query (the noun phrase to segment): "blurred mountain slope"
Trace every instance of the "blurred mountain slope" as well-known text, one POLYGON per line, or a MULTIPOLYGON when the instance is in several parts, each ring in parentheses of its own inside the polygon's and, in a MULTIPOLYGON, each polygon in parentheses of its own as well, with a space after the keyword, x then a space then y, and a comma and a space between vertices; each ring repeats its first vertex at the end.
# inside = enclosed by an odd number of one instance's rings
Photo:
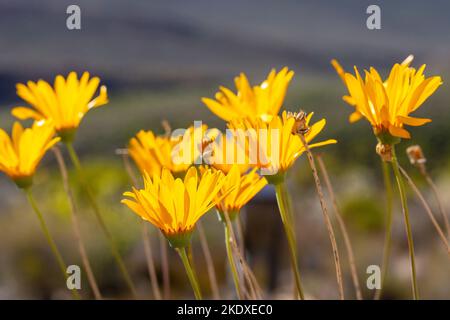
POLYGON ((72 70, 88 70, 102 76, 119 89, 171 87, 181 82, 206 84, 212 79, 228 79, 242 70, 260 77, 268 68, 286 65, 303 72, 333 73, 328 62, 333 57, 338 57, 348 68, 353 64, 366 66, 370 64, 385 67, 411 53, 415 53, 419 61, 426 60, 432 69, 448 67, 450 47, 450 2, 441 0, 431 3, 423 1, 397 1, 379 1, 382 11, 382 31, 370 31, 365 27, 366 9, 373 1, 245 1, 160 1, 118 0, 78 1, 82 14, 82 31, 70 31, 65 28, 66 7, 73 2, 64 0, 43 0, 34 2, 21 0, 1 0, 0 5, 0 103, 14 99, 13 83, 39 77, 50 78, 56 73, 72 70))

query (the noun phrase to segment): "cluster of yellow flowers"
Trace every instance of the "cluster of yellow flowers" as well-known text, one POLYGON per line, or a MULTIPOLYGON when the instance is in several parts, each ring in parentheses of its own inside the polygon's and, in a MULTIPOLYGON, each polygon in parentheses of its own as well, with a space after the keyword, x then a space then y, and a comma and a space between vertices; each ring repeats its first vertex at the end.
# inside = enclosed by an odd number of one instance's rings
MULTIPOLYGON (((235 159, 243 153, 246 160, 250 157, 247 144, 235 146, 231 161, 200 166, 197 160, 205 156, 206 148, 215 157, 228 157, 228 138, 206 126, 188 128, 182 136, 174 137, 168 132, 164 135, 158 135, 151 131, 140 131, 129 142, 127 151, 141 172, 144 184, 141 190, 135 185, 131 192, 125 192, 122 202, 138 215, 161 230, 174 248, 186 248, 197 221, 214 206, 222 216, 227 215, 232 221, 248 202, 269 183, 276 186, 284 181, 285 174, 298 158, 308 149, 336 143, 334 139, 312 143, 326 125, 326 119, 311 123, 313 113, 280 111, 283 107, 287 89, 294 75, 292 70, 284 68, 279 71, 272 70, 261 84, 252 86, 244 73, 235 78, 236 92, 221 86, 214 99, 202 98, 203 103, 215 114, 226 122, 229 129, 240 130, 253 133, 243 139, 258 146, 258 160, 254 163, 240 163, 235 159), (174 157, 180 142, 187 140, 191 151, 188 161, 175 162, 174 157), (277 130, 278 135, 265 137, 258 132, 277 130), (200 134, 201 144, 191 137, 200 134)), ((14 124, 11 137, 0 128, 0 170, 10 177, 20 188, 27 190, 31 185, 37 166, 47 151, 60 141, 70 146, 82 119, 89 110, 108 103, 106 86, 100 86, 100 79, 86 72, 79 78, 74 71, 65 78, 59 74, 52 85, 43 80, 17 85, 17 94, 28 106, 18 106, 12 109, 12 115, 21 120, 34 119, 32 126, 24 129, 18 122, 14 124)), ((333 59, 332 64, 350 92, 343 99, 356 109, 350 116, 350 123, 365 117, 370 122, 377 138, 385 145, 396 144, 400 138, 411 138, 404 125, 419 126, 428 123, 430 119, 410 117, 442 83, 440 76, 424 78, 424 65, 417 70, 409 65, 413 59, 409 58, 403 62, 394 65, 387 79, 383 80, 374 67, 365 72, 364 80, 355 66, 355 75, 348 73, 333 59)))
MULTIPOLYGON (((217 209, 221 212, 227 212, 232 217, 262 189, 266 183, 266 179, 258 174, 257 170, 263 168, 270 174, 282 175, 292 166, 294 162, 305 150, 300 138, 294 131, 297 121, 294 116, 285 112, 281 116, 277 115, 283 103, 289 83, 293 77, 294 73, 285 68, 278 72, 272 70, 265 81, 261 85, 251 87, 244 73, 235 79, 237 90, 236 94, 222 86, 215 99, 203 98, 203 102, 217 115, 227 121, 229 129, 251 130, 255 133, 249 139, 259 147, 259 160, 252 166, 247 162, 241 163, 230 161, 223 163, 212 163, 210 168, 202 167, 199 183, 187 185, 186 176, 184 182, 187 190, 199 188, 205 176, 208 177, 212 171, 218 174, 218 179, 210 182, 212 193, 218 185, 223 185, 215 201, 217 209), (279 130, 276 140, 260 139, 259 130, 279 130), (274 147, 277 151, 278 157, 269 156, 274 147)), ((171 174, 182 177, 197 157, 204 152, 203 145, 194 145, 194 139, 190 140, 193 155, 191 163, 173 164, 173 154, 174 148, 180 140, 166 136, 157 136, 151 131, 141 131, 129 142, 128 151, 143 174, 148 173, 153 175, 146 175, 144 192, 152 193, 154 199, 160 199, 165 192, 160 189, 173 190, 172 185, 161 182, 159 189, 150 188, 149 180, 159 180, 162 168, 167 168, 171 174)), ((173 234, 173 229, 169 233, 163 223, 187 221, 176 217, 176 209, 183 209, 185 217, 194 214, 186 204, 182 206, 170 206, 158 210, 159 215, 167 217, 167 221, 150 221, 167 234, 173 234), (167 216, 160 214, 161 211, 168 212, 167 216)), ((305 118, 305 125, 309 128, 304 137, 308 143, 320 133, 326 124, 325 118, 310 126, 312 112, 305 118)), ((209 137, 211 153, 218 157, 222 155, 227 156, 225 136, 221 135, 217 137, 209 137)), ((147 220, 147 216, 142 213, 147 210, 152 210, 142 198, 133 197, 133 201, 128 200, 124 201, 131 209, 147 220)), ((248 149, 238 143, 236 152, 231 153, 238 158, 240 153, 249 153, 248 149)), ((337 142, 334 139, 308 146, 311 148, 337 142)), ((203 197, 211 197, 210 193, 199 193, 196 201, 203 202, 203 197)), ((182 224, 179 230, 190 230, 195 226, 182 224)), ((186 134, 194 135, 194 127, 187 129, 186 134)), ((203 134, 207 126, 203 126, 203 134)), ((243 155, 247 160, 249 155, 243 155)))
POLYGON ((0 170, 4 172, 21 187, 29 187, 33 176, 40 161, 47 151, 60 140, 67 141, 73 140, 76 131, 84 115, 92 108, 106 104, 108 101, 106 87, 101 86, 99 96, 93 98, 101 80, 97 77, 90 78, 88 71, 83 74, 79 80, 75 72, 71 72, 66 79, 60 75, 56 77, 53 87, 43 79, 36 82, 30 81, 26 84, 17 84, 17 95, 32 107, 19 106, 12 109, 12 115, 21 120, 33 119, 34 123, 30 128, 24 129, 17 121, 14 125, 11 138, 0 128, 0 170), (54 138, 56 133, 58 137, 54 138))

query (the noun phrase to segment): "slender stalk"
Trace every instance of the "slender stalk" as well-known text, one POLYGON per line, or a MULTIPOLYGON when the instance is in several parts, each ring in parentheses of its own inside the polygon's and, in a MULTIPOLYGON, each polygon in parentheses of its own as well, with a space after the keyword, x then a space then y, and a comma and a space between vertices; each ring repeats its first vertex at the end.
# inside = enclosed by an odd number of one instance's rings
POLYGON ((416 194, 420 200, 435 228, 441 239, 443 243, 446 248, 448 254, 450 255, 450 249, 449 244, 446 237, 444 233, 440 227, 430 207, 426 201, 424 197, 405 170, 399 165, 399 169, 407 181, 410 186, 416 194))
POLYGON ((161 233, 160 232, 159 238, 160 244, 161 264, 163 280, 163 298, 166 299, 170 299, 171 293, 169 265, 168 252, 168 246, 167 241, 161 233))
MULTIPOLYGON (((237 259, 242 269, 243 278, 246 283, 249 287, 248 294, 249 299, 255 299, 253 300, 261 299, 261 289, 253 273, 249 267, 240 251, 232 224, 228 213, 224 213, 225 222, 229 231, 229 236, 230 234, 232 252, 237 259)), ((248 293, 244 291, 246 289, 244 285, 242 288, 243 289, 242 294, 244 296, 248 293)), ((239 213, 236 214, 239 215, 239 213)))
POLYGON ((276 197, 285 233, 287 238, 290 256, 292 271, 294 275, 296 290, 296 295, 302 300, 304 300, 304 296, 302 288, 300 274, 298 265, 297 254, 297 249, 294 229, 294 225, 292 219, 293 216, 290 204, 289 195, 286 189, 285 181, 275 184, 276 197))
POLYGON ((416 270, 415 259, 413 238, 412 233, 409 216, 409 211, 407 201, 405 188, 404 183, 399 170, 399 166, 395 151, 395 147, 396 146, 392 145, 392 159, 391 163, 397 183, 401 199, 402 206, 402 210, 404 215, 405 227, 407 236, 409 253, 411 266, 411 277, 413 296, 414 300, 419 300, 419 294, 416 277, 416 270))
POLYGON ((233 237, 231 235, 231 225, 225 222, 224 224, 225 238, 225 242, 227 254, 228 259, 234 283, 237 296, 239 300, 242 300, 243 298, 239 276, 234 259, 232 248, 233 237))
POLYGON ((202 297, 200 289, 196 275, 189 261, 185 248, 176 248, 177 252, 178 252, 183 264, 185 269, 196 298, 198 300, 202 300, 202 297))
MULTIPOLYGON (((238 263, 242 270, 242 277, 244 281, 248 287, 248 291, 245 285, 241 286, 243 298, 248 296, 248 299, 252 299, 256 300, 261 299, 261 289, 258 283, 256 278, 248 265, 245 260, 243 255, 242 255, 238 244, 230 217, 229 213, 224 212, 223 217, 229 231, 231 242, 231 248, 235 258, 237 258, 238 263)), ((236 216, 238 216, 240 212, 236 212, 236 216)))
POLYGON ((245 256, 245 251, 244 232, 243 225, 241 221, 241 218, 242 214, 238 214, 235 220, 236 230, 237 230, 238 244, 240 252, 245 256))
POLYGON ((315 164, 313 155, 309 148, 308 144, 303 134, 299 134, 306 151, 308 160, 311 168, 314 179, 322 210, 322 211, 332 247, 335 266, 340 299, 344 301, 344 295, 342 275, 338 248, 335 236, 331 222, 327 210, 320 181, 315 164))
POLYGON ((129 158, 127 151, 127 149, 120 149, 116 150, 117 153, 122 155, 122 157, 125 169, 131 182, 133 186, 137 188, 138 186, 138 180, 132 168, 130 163, 129 158))
POLYGON ((154 263, 153 255, 149 236, 148 227, 146 223, 142 221, 142 234, 144 249, 150 281, 153 295, 155 300, 161 300, 161 293, 158 285, 158 281, 154 263))
MULTIPOLYGON (((262 291, 254 274, 248 265, 245 260, 245 247, 244 230, 244 226, 242 222, 242 214, 240 213, 236 215, 235 224, 239 240, 236 239, 235 242, 238 245, 235 245, 235 249, 243 267, 244 276, 252 291, 253 296, 255 300, 262 298, 261 293, 262 291)), ((231 221, 229 221, 229 214, 226 218, 228 224, 229 222, 231 226, 231 221)))
POLYGON ((200 243, 205 260, 208 274, 210 282, 211 289, 213 297, 216 300, 220 299, 219 288, 215 271, 214 265, 211 253, 203 227, 201 221, 197 221, 197 228, 199 232, 200 243))
POLYGON ((379 300, 382 294, 389 264, 389 260, 391 248, 392 229, 393 219, 392 206, 393 200, 393 196, 391 176, 389 165, 386 161, 381 160, 383 172, 383 177, 385 186, 386 196, 386 208, 387 212, 386 217, 386 225, 384 245, 383 252, 382 264, 381 275, 381 288, 375 292, 374 299, 379 300))
POLYGON ((105 222, 100 209, 97 203, 96 199, 86 178, 79 159, 73 147, 72 143, 66 143, 66 146, 73 164, 77 172, 87 195, 90 203, 94 210, 97 219, 103 232, 105 235, 109 243, 111 251, 115 260, 118 265, 121 272, 126 283, 134 297, 137 297, 136 289, 126 268, 122 258, 114 240, 105 222))
MULTIPOLYGON (((29 202, 37 216, 40 223, 41 228, 48 243, 52 252, 56 259, 61 272, 65 280, 69 279, 66 272, 67 271, 67 267, 58 249, 54 240, 49 231, 42 214, 37 205, 30 189, 23 189, 29 202)), ((81 299, 76 289, 72 289, 72 294, 75 299, 81 299)))
POLYGON ((326 167, 324 162, 321 156, 317 154, 316 158, 318 162, 326 186, 333 205, 335 215, 339 226, 343 236, 347 252, 352 280, 355 288, 356 296, 358 300, 362 300, 362 295, 355 263, 354 253, 348 232, 337 202, 337 201, 326 167))
MULTIPOLYGON (((155 300, 161 300, 161 292, 158 283, 154 259, 153 257, 152 246, 149 235, 148 225, 144 221, 141 224, 142 242, 143 240, 144 252, 148 271, 153 295, 155 300)), ((120 153, 122 157, 125 169, 133 186, 136 187, 138 186, 137 179, 132 169, 126 149, 125 150, 119 149, 120 153)))
POLYGON ((81 234, 78 217, 77 209, 75 203, 73 194, 69 184, 67 168, 63 157, 58 146, 51 148, 55 155, 60 171, 63 183, 63 185, 70 207, 72 224, 74 233, 78 246, 78 248, 83 265, 84 266, 89 284, 94 294, 95 300, 101 300, 102 298, 100 291, 93 272, 91 266, 85 247, 81 234))
POLYGON ((190 242, 188 246, 187 245, 186 250, 190 264, 192 268, 193 269, 195 274, 197 274, 197 269, 195 263, 194 257, 193 255, 193 251, 192 242, 190 242))
POLYGON ((444 208, 444 206, 437 187, 433 181, 431 177, 426 170, 421 170, 422 174, 427 182, 430 186, 432 190, 436 200, 438 204, 438 206, 444 221, 446 229, 447 237, 450 237, 450 226, 448 217, 446 212, 444 208))

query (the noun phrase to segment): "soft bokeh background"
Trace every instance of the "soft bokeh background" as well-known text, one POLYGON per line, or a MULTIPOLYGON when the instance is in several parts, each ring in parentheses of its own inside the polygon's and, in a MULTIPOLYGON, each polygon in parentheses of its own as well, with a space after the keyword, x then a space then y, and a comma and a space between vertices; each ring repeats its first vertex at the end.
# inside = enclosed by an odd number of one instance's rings
MULTIPOLYGON (((115 150, 126 145, 129 138, 142 128, 162 133, 161 119, 169 120, 173 128, 189 126, 195 120, 202 120, 212 126, 225 127, 200 101, 201 96, 213 96, 219 85, 233 86, 233 77, 241 72, 246 72, 253 82, 260 83, 270 69, 287 66, 297 73, 288 92, 285 107, 292 110, 316 111, 316 118, 327 117, 328 124, 322 138, 336 137, 340 143, 322 149, 354 246, 360 280, 364 288, 367 265, 381 264, 385 204, 380 162, 374 151, 376 143, 366 122, 349 125, 346 119, 352 110, 340 99, 346 91, 328 61, 335 57, 347 68, 376 66, 384 75, 393 63, 402 61, 408 54, 415 54, 414 66, 427 62, 427 75, 441 74, 445 83, 416 115, 434 118, 432 124, 411 130, 414 139, 402 143, 399 148, 400 160, 413 176, 437 212, 432 194, 404 156, 405 147, 420 142, 428 158, 428 166, 449 208, 450 180, 450 116, 448 112, 450 92, 447 80, 450 72, 450 4, 447 0, 425 1, 273 1, 263 0, 241 1, 157 1, 119 0, 77 1, 82 13, 82 31, 66 30, 66 8, 75 1, 57 0, 26 1, 20 0, 0 0, 0 125, 9 131, 12 123, 10 108, 21 103, 15 94, 15 83, 42 78, 51 81, 56 74, 87 70, 101 77, 109 90, 111 103, 88 114, 81 126, 75 147, 81 152, 83 162, 142 298, 151 298, 138 218, 119 203, 122 192, 129 188, 129 181, 115 150), (371 31, 366 28, 366 9, 369 4, 380 4, 382 11, 382 30, 371 31)), ((63 298, 68 296, 34 215, 24 197, 5 176, 0 175, 0 298, 63 298)), ((327 299, 338 298, 331 249, 308 165, 304 159, 300 159, 289 174, 289 185, 296 211, 300 264, 308 297, 327 299)), ((268 189, 243 214, 248 258, 268 298, 290 298, 292 284, 284 236, 280 225, 272 192, 268 189)), ((419 285, 423 298, 450 298, 450 270, 446 253, 417 199, 410 193, 411 216, 416 246, 419 285)), ((41 166, 36 178, 35 193, 67 262, 81 265, 71 227, 67 203, 51 152, 41 166)), ((76 189, 83 229, 94 270, 104 296, 112 298, 130 298, 92 213, 81 190, 76 189)), ((399 205, 396 201, 392 257, 384 297, 398 299, 411 298, 407 246, 399 205)), ((204 220, 220 281, 222 297, 233 298, 233 289, 226 264, 222 228, 212 212, 204 220)), ((174 252, 170 252, 172 298, 192 297, 185 274, 174 252)), ((194 237, 194 251, 204 290, 208 296, 208 284, 198 239, 194 237)), ((338 232, 347 296, 353 298, 353 291, 341 237, 338 232)), ((156 232, 152 227, 153 246, 159 275, 159 248, 156 232)), ((92 297, 85 279, 81 295, 92 297)), ((366 299, 374 294, 365 289, 366 299)))

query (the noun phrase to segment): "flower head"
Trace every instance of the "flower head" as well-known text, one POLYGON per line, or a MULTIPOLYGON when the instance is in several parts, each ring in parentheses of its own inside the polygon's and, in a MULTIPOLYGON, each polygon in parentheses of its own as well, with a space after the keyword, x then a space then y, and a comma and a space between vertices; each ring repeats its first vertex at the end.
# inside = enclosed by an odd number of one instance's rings
POLYGON ((203 98, 202 101, 214 114, 226 121, 241 118, 249 118, 260 119, 264 121, 270 121, 273 117, 277 115, 284 101, 288 85, 295 73, 286 67, 277 73, 275 69, 272 69, 267 78, 261 85, 252 87, 249 82, 245 74, 241 73, 238 77, 235 78, 236 94, 227 88, 221 86, 220 91, 216 93, 215 100, 208 98, 203 98))
POLYGON ((58 134, 64 138, 68 135, 72 135, 79 125, 85 114, 91 109, 108 103, 107 90, 105 86, 101 86, 99 95, 93 99, 101 80, 97 77, 90 78, 89 72, 84 72, 79 80, 76 72, 70 72, 66 79, 61 75, 57 76, 54 81, 53 87, 47 82, 43 80, 39 80, 36 82, 28 81, 26 85, 21 83, 17 84, 17 95, 32 107, 19 106, 12 109, 12 114, 19 119, 23 120, 31 118, 38 121, 45 120, 51 120, 58 134))
POLYGON ((442 83, 441 76, 436 76, 425 78, 423 73, 426 65, 422 65, 418 70, 409 66, 413 58, 411 55, 401 64, 396 63, 392 68, 387 80, 383 80, 377 71, 372 67, 368 70, 364 70, 365 75, 364 80, 355 66, 354 69, 356 74, 346 73, 336 60, 331 61, 334 67, 348 89, 349 95, 342 98, 356 109, 350 116, 350 122, 354 122, 364 117, 369 121, 373 128, 375 134, 379 137, 387 134, 393 137, 404 138, 410 138, 410 133, 404 129, 404 125, 417 126, 423 125, 431 121, 430 119, 410 117, 410 114, 419 108, 436 90, 442 83))
POLYGON ((175 165, 172 160, 171 156, 173 147, 176 145, 177 141, 173 140, 169 137, 165 136, 157 136, 151 131, 146 131, 140 130, 137 135, 130 140, 128 147, 128 153, 134 161, 141 172, 147 172, 152 176, 160 172, 164 166, 174 173, 184 171, 188 168, 188 165, 175 165))
POLYGON ((234 135, 230 135, 228 131, 226 134, 220 134, 209 144, 203 150, 203 158, 210 166, 227 174, 236 166, 240 173, 245 173, 251 168, 243 145, 237 141, 239 139, 234 135))
MULTIPOLYGON (((245 143, 249 161, 256 162, 256 166, 264 170, 264 173, 271 175, 284 173, 292 166, 295 161, 306 149, 298 135, 298 116, 284 111, 281 117, 276 115, 269 123, 260 120, 255 123, 245 120, 235 120, 230 122, 229 126, 235 130, 237 135, 240 136, 239 143, 245 143)), ((337 143, 335 139, 331 139, 317 143, 309 144, 322 130, 327 121, 323 119, 311 125, 310 123, 313 113, 309 113, 304 119, 303 125, 309 127, 303 133, 309 148, 313 148, 329 144, 337 143)))
POLYGON ((143 219, 151 223, 161 230, 174 247, 185 245, 184 241, 188 239, 195 226, 196 222, 208 211, 216 205, 217 195, 221 188, 224 181, 224 175, 219 171, 213 172, 210 170, 205 170, 200 176, 195 167, 191 167, 187 172, 183 181, 180 177, 175 179, 171 172, 167 168, 162 169, 161 173, 151 176, 144 172, 144 189, 140 190, 133 188, 132 192, 125 192, 123 195, 132 199, 123 199, 122 202, 143 219))
POLYGON ((213 129, 208 129, 206 125, 196 127, 192 126, 185 130, 182 134, 173 136, 165 135, 160 136, 156 135, 151 131, 145 131, 141 130, 137 135, 130 140, 128 147, 128 152, 142 173, 146 172, 152 175, 160 173, 163 168, 168 168, 173 174, 185 173, 188 169, 202 155, 203 143, 205 139, 213 139, 217 134, 217 130, 213 129))
POLYGON ((0 129, 0 170, 10 177, 20 188, 25 188, 31 185, 33 176, 39 163, 47 151, 61 139, 54 136, 55 132, 51 123, 42 123, 34 122, 31 128, 24 129, 17 121, 13 126, 11 138, 3 129, 0 129))
POLYGON ((222 196, 223 198, 215 204, 220 213, 226 212, 230 215, 230 219, 233 219, 234 217, 241 209, 245 205, 265 186, 267 185, 267 180, 256 172, 257 168, 252 169, 249 173, 241 173, 238 165, 233 165, 224 180, 225 181, 218 195, 219 200, 222 196))

